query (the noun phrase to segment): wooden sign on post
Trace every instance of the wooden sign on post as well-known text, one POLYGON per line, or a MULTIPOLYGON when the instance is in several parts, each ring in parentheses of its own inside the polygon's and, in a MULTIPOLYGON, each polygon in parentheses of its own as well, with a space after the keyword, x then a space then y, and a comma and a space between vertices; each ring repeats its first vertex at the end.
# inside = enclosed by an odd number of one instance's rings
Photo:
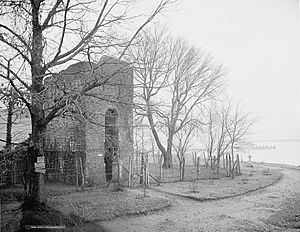
POLYGON ((37 157, 37 161, 34 166, 35 166, 35 172, 41 173, 45 174, 46 173, 45 162, 45 157, 43 156, 39 156, 41 157, 37 157))
POLYGON ((41 156, 37 157, 37 163, 45 163, 45 157, 44 156, 41 156))

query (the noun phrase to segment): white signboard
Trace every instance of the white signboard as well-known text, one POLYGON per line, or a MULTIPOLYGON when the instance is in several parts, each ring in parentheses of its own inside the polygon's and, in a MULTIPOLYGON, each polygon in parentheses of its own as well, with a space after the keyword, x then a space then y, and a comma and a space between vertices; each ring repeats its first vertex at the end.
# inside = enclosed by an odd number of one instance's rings
POLYGON ((43 156, 39 156, 41 157, 37 157, 37 163, 45 163, 45 157, 43 156))
POLYGON ((35 164, 35 172, 42 173, 46 174, 44 173, 46 172, 45 163, 45 157, 43 156, 39 157, 37 157, 37 162, 35 164))
POLYGON ((45 163, 35 163, 35 168, 45 168, 45 163))
POLYGON ((40 168, 35 168, 35 172, 40 173, 46 174, 44 173, 46 173, 46 169, 40 168))

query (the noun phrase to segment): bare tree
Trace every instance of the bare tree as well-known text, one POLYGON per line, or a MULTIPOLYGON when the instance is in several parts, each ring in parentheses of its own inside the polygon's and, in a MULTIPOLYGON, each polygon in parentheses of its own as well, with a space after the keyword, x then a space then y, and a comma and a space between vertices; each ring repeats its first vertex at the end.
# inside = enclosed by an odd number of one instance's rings
MULTIPOLYGON (((246 140, 247 139, 247 135, 249 135, 251 127, 252 127, 255 121, 255 120, 251 118, 249 113, 245 113, 240 109, 240 105, 239 103, 235 106, 233 106, 229 101, 228 105, 228 109, 230 112, 230 116, 229 114, 228 120, 226 120, 225 128, 229 137, 229 143, 230 153, 233 158, 235 148, 239 142, 240 143, 246 140)), ((233 178, 234 176, 234 168, 236 167, 232 167, 231 173, 233 178)))
POLYGON ((205 132, 207 137, 206 142, 208 157, 210 161, 210 167, 215 170, 216 169, 219 174, 219 167, 221 158, 223 157, 225 153, 230 151, 231 157, 234 155, 234 151, 236 144, 246 139, 246 137, 249 132, 250 128, 254 122, 250 117, 250 115, 241 112, 239 104, 235 107, 233 106, 232 102, 228 100, 224 105, 220 106, 213 105, 210 109, 208 113, 209 115, 209 119, 207 123, 205 132), (215 160, 214 161, 213 156, 216 156, 215 160))
POLYGON ((122 58, 125 52, 142 29, 175 0, 159 0, 152 12, 147 15, 139 12, 134 15, 129 15, 134 5, 134 1, 120 0, 111 1, 107 0, 103 1, 85 0, 80 1, 62 0, 50 1, 46 0, 0 1, 0 42, 1 46, 0 69, 0 77, 11 85, 17 93, 18 98, 22 100, 30 112, 32 125, 31 158, 30 162, 32 175, 28 199, 34 202, 44 201, 43 186, 43 174, 34 173, 34 164, 39 156, 43 156, 43 139, 48 123, 62 112, 62 108, 75 104, 78 94, 88 94, 95 88, 101 86, 106 80, 96 80, 87 84, 76 94, 68 92, 58 98, 50 108, 44 110, 44 104, 47 100, 47 83, 45 79, 57 71, 77 60, 86 59, 91 62, 104 54, 116 54, 118 59, 122 58), (138 15, 142 16, 143 22, 134 30, 125 30, 129 22, 137 20, 138 15), (29 99, 24 96, 23 88, 31 94, 29 99))
POLYGON ((220 161, 230 144, 230 139, 226 129, 227 122, 229 115, 229 108, 226 106, 218 107, 217 104, 212 104, 212 107, 209 108, 208 115, 208 120, 204 131, 206 134, 207 139, 206 140, 206 147, 208 155, 208 159, 210 162, 210 169, 217 170, 217 174, 219 174, 219 169, 220 161), (214 156, 216 157, 214 161, 214 156))
POLYGON ((135 68, 134 70, 136 83, 136 105, 139 114, 147 118, 156 143, 164 158, 164 168, 168 168, 172 166, 172 154, 173 140, 174 136, 193 120, 196 111, 201 111, 205 104, 210 100, 218 95, 222 90, 222 77, 224 76, 223 67, 215 65, 211 57, 202 51, 193 47, 189 46, 187 42, 181 38, 174 38, 167 36, 165 30, 155 30, 153 33, 149 32, 144 33, 139 45, 130 50, 130 56, 135 68), (166 137, 166 143, 162 140, 166 137))
POLYGON ((7 114, 5 115, 0 115, 0 116, 6 123, 6 136, 5 140, 0 140, 1 142, 5 142, 5 148, 7 149, 11 149, 11 145, 16 144, 13 140, 13 125, 16 125, 20 123, 21 118, 24 113, 24 106, 23 102, 19 99, 18 98, 16 93, 14 89, 9 85, 4 85, 2 82, 2 85, 0 89, 0 99, 6 109, 5 110, 7 114), (3 116, 7 116, 4 119, 3 116))
POLYGON ((206 150, 208 155, 208 159, 205 161, 207 162, 206 164, 208 167, 208 163, 210 160, 210 168, 213 169, 213 162, 212 164, 213 158, 213 154, 215 153, 217 140, 216 135, 216 113, 215 115, 211 109, 209 112, 208 121, 206 125, 206 129, 205 131, 207 136, 206 145, 206 150))
POLYGON ((178 159, 180 168, 180 181, 184 180, 184 175, 185 159, 185 155, 188 149, 191 145, 191 142, 193 138, 196 134, 196 132, 198 128, 198 123, 196 120, 192 121, 183 128, 179 132, 175 134, 174 138, 173 147, 178 159))

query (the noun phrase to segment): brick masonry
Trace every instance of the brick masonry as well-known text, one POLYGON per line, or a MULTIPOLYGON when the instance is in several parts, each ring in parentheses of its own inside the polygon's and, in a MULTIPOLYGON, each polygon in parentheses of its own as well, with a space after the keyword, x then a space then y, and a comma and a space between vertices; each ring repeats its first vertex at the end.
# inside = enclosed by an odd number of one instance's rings
POLYGON ((46 136, 46 165, 48 168, 49 178, 53 180, 57 172, 69 173, 70 177, 68 182, 74 183, 74 173, 75 165, 74 156, 80 157, 83 162, 85 178, 88 182, 97 184, 106 182, 104 158, 105 154, 105 114, 110 110, 116 110, 117 114, 116 123, 118 142, 118 154, 125 166, 127 165, 128 157, 132 155, 133 149, 133 133, 132 129, 133 119, 133 74, 128 64, 108 57, 104 57, 97 63, 80 62, 70 66, 65 70, 48 80, 49 88, 51 91, 51 101, 48 102, 50 106, 57 97, 61 96, 61 90, 73 95, 74 102, 70 102, 70 106, 65 109, 60 116, 54 119, 48 126, 46 136), (81 91, 96 82, 104 83, 88 91, 86 95, 81 91), (68 162, 68 171, 64 171, 62 166, 66 166, 68 162), (63 165, 60 163, 64 160, 63 165))

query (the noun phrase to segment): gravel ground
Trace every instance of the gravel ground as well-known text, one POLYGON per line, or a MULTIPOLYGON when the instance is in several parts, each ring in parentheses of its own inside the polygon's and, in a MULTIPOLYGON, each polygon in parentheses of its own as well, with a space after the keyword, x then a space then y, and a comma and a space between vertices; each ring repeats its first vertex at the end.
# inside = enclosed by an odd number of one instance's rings
MULTIPOLYGON (((300 230, 296 228, 283 227, 277 224, 271 223, 271 218, 275 216, 274 220, 279 217, 284 221, 291 218, 288 213, 284 213, 284 206, 290 214, 290 200, 300 195, 300 171, 293 169, 275 167, 284 175, 281 179, 273 185, 263 189, 240 196, 214 201, 206 201, 202 202, 191 199, 176 196, 155 191, 149 192, 152 196, 163 196, 168 200, 173 202, 173 206, 168 211, 158 212, 144 216, 119 218, 112 221, 101 222, 96 223, 108 231, 114 231, 131 232, 136 231, 140 232, 161 231, 256 231, 289 231, 294 232, 300 230)), ((298 219, 298 212, 293 216, 298 219)))
MULTIPOLYGON (((121 191, 113 191, 113 186, 111 189, 103 188, 88 191, 78 192, 73 192, 58 196, 53 196, 48 199, 49 205, 59 210, 67 215, 77 215, 85 221, 93 222, 98 221, 111 220, 117 217, 128 215, 145 214, 170 207, 173 200, 166 199, 159 194, 154 194, 146 195, 151 192, 150 188, 145 191, 141 188, 130 189, 126 188, 121 191)), ((235 178, 224 178, 217 180, 201 180, 189 182, 165 183, 159 186, 152 186, 151 189, 166 192, 171 194, 193 198, 199 200, 211 200, 220 199, 243 194, 272 184, 280 178, 280 173, 272 170, 255 165, 248 167, 243 167, 243 175, 235 178)))
POLYGON ((300 232, 300 198, 299 194, 290 197, 283 202, 280 206, 280 210, 269 218, 268 222, 276 226, 286 228, 299 229, 300 232))
MULTIPOLYGON (((300 171, 287 168, 265 166, 261 167, 254 165, 254 167, 243 168, 243 176, 234 179, 228 178, 217 180, 200 180, 196 182, 180 182, 161 185, 145 191, 142 188, 117 190, 103 188, 74 192, 74 187, 68 187, 60 194, 61 187, 52 189, 49 193, 49 205, 66 215, 75 215, 80 222, 74 231, 154 231, 297 231, 299 202, 295 196, 300 193, 299 179, 300 171), (284 175, 282 179, 272 186, 263 188, 276 182, 281 176, 278 170, 284 175), (285 207, 293 202, 295 213, 291 213, 291 207, 285 207), (245 195, 237 196, 248 192, 252 192, 245 195), (259 188, 263 189, 253 192, 259 188), (205 201, 207 200, 218 200, 216 201, 205 201), (290 220, 288 225, 286 220, 290 220)), ((7 204, 3 214, 7 215, 11 214, 7 204)))

